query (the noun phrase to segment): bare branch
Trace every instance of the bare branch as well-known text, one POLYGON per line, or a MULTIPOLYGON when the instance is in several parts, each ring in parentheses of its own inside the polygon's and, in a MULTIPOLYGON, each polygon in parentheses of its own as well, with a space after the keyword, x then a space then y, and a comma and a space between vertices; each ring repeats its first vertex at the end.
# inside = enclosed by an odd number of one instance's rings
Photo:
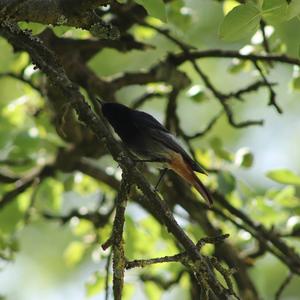
MULTIPOLYGON (((224 94, 215 87, 212 83, 208 77, 202 70, 199 66, 196 61, 196 57, 193 57, 193 53, 192 51, 193 47, 189 46, 175 38, 167 31, 155 26, 142 22, 142 24, 156 30, 158 32, 163 35, 170 40, 175 44, 184 52, 181 54, 186 59, 179 64, 189 60, 193 67, 200 77, 206 86, 212 93, 219 102, 223 107, 225 113, 226 113, 228 121, 232 126, 238 128, 242 128, 254 125, 263 125, 263 120, 253 121, 246 121, 238 123, 234 120, 233 113, 230 107, 226 101, 229 98, 235 95, 235 93, 224 94)), ((169 59, 175 64, 178 64, 179 57, 171 54, 169 59)), ((268 86, 269 88, 269 84, 265 84, 268 86)), ((239 94, 241 95, 241 91, 239 94)))
MULTIPOLYGON (((175 255, 149 259, 135 260, 131 261, 127 261, 125 267, 127 269, 135 268, 136 267, 140 267, 142 268, 149 265, 154 264, 168 262, 180 262, 184 261, 187 257, 187 253, 183 252, 175 255)), ((196 245, 198 251, 200 251, 202 247, 206 245, 207 244, 215 244, 224 242, 224 240, 228 238, 230 234, 224 234, 214 237, 209 237, 203 238, 198 241, 196 245)))
POLYGON ((189 140, 197 138, 203 136, 209 132, 217 122, 223 114, 223 111, 221 111, 213 118, 212 119, 203 130, 192 135, 188 135, 184 134, 184 137, 189 140))
POLYGON ((275 296, 275 300, 280 300, 282 294, 284 290, 288 285, 291 281, 293 277, 294 274, 291 271, 279 287, 277 291, 276 292, 275 296))
POLYGON ((260 30, 262 34, 263 39, 262 44, 264 48, 266 53, 270 53, 271 52, 270 49, 269 43, 267 38, 265 29, 266 25, 265 21, 263 20, 261 20, 260 23, 260 30))
POLYGON ((20 180, 20 178, 12 175, 5 172, 6 173, 1 172, 3 173, 0 173, 0 182, 5 183, 13 183, 19 180, 20 180))
POLYGON ((115 39, 119 37, 119 33, 116 28, 104 22, 95 14, 94 9, 101 5, 105 5, 110 3, 110 0, 51 0, 32 0, 28 1, 6 0, 0 0, 0 19, 6 20, 11 19, 15 21, 20 21, 35 22, 47 25, 49 24, 56 25, 64 25, 77 27, 89 30, 96 36, 111 39, 115 39))
POLYGON ((247 54, 243 54, 238 51, 231 50, 213 49, 207 50, 193 50, 188 53, 183 52, 178 54, 172 55, 175 64, 180 65, 190 59, 218 58, 237 58, 241 60, 246 60, 254 62, 257 61, 261 61, 282 63, 292 65, 296 65, 300 66, 300 59, 284 55, 270 54, 253 54, 255 53, 247 54))
POLYGON ((226 96, 226 98, 236 98, 242 100, 243 100, 242 96, 245 94, 253 92, 258 90, 259 88, 264 87, 274 86, 277 84, 269 82, 267 83, 264 81, 257 81, 255 82, 254 82, 249 85, 234 92, 228 93, 226 96))
POLYGON ((149 281, 154 283, 161 288, 165 290, 169 289, 172 286, 179 283, 181 279, 185 272, 186 271, 182 270, 178 272, 178 273, 173 279, 169 280, 167 280, 161 276, 155 276, 150 274, 144 273, 140 275, 140 277, 141 281, 145 282, 149 282, 149 281))
POLYGON ((269 82, 264 74, 263 70, 262 69, 259 65, 259 62, 255 61, 254 63, 253 61, 254 66, 255 66, 259 73, 269 90, 269 104, 270 106, 274 106, 278 113, 282 114, 282 109, 280 108, 276 102, 276 94, 272 87, 271 83, 269 83, 269 82))
POLYGON ((63 224, 69 222, 72 218, 76 217, 77 218, 91 221, 96 228, 100 228, 105 226, 107 224, 114 209, 113 207, 107 214, 102 214, 98 212, 94 212, 82 213, 76 210, 71 211, 69 214, 61 216, 62 215, 54 215, 47 212, 45 212, 42 214, 44 218, 51 220, 55 220, 59 221, 63 224))
POLYGON ((51 166, 46 166, 36 173, 28 178, 22 178, 15 182, 15 188, 5 194, 4 195, 0 201, 0 209, 2 209, 12 201, 20 194, 26 190, 30 187, 31 187, 37 178, 41 181, 47 177, 53 176, 54 172, 54 168, 50 165, 51 166))
POLYGON ((141 96, 133 101, 132 109, 133 108, 135 109, 141 106, 148 100, 152 98, 161 98, 167 96, 163 93, 153 92, 155 93, 146 93, 141 96))

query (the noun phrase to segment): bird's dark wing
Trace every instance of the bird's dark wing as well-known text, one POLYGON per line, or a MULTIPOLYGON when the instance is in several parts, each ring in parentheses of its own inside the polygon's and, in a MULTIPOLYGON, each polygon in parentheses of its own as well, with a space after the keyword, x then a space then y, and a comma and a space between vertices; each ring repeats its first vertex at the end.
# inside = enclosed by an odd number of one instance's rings
POLYGON ((192 159, 189 155, 179 144, 176 140, 174 136, 160 123, 156 119, 150 115, 144 112, 138 111, 132 111, 134 122, 137 128, 141 129, 146 134, 150 135, 152 139, 160 143, 166 147, 176 152, 181 154, 185 161, 191 166, 194 171, 201 173, 206 174, 205 170, 196 162, 192 159))
POLYGON ((152 116, 149 114, 141 111, 133 110, 132 113, 132 118, 137 127, 145 129, 150 128, 159 130, 164 132, 169 133, 169 131, 158 121, 152 116))
POLYGON ((205 170, 195 161, 191 158, 189 154, 182 148, 171 133, 167 131, 162 134, 162 132, 158 132, 158 130, 150 130, 152 138, 158 141, 164 145, 166 147, 176 152, 181 154, 183 158, 191 167, 194 171, 204 174, 207 174, 205 170))

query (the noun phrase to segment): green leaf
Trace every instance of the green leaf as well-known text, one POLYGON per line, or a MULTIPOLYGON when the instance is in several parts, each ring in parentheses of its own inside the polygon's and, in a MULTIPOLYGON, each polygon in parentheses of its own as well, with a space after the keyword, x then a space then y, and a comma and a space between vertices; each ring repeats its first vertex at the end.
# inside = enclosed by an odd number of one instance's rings
POLYGON ((300 76, 296 76, 298 77, 293 78, 292 82, 292 86, 293 90, 298 91, 300 91, 300 76))
POLYGON ((288 6, 287 11, 287 19, 289 20, 299 15, 300 15, 300 1, 298 0, 292 0, 288 6))
POLYGON ((261 12, 258 7, 250 3, 245 4, 237 6, 230 11, 225 17, 221 25, 219 30, 219 34, 220 38, 226 41, 235 41, 249 36, 254 34, 258 29, 261 18, 261 12))
POLYGON ((185 35, 186 32, 191 29, 191 27, 193 24, 193 20, 192 15, 193 11, 188 6, 187 8, 183 0, 179 0, 175 1, 170 1, 166 7, 166 9, 168 25, 172 26, 172 30, 174 27, 175 32, 179 34, 179 33, 185 35))
POLYGON ((133 259, 134 258, 137 251, 137 245, 136 241, 139 241, 136 230, 137 226, 134 221, 130 216, 126 215, 125 230, 125 237, 126 241, 125 246, 125 251, 127 254, 129 259, 133 259))
POLYGON ((294 186, 288 185, 283 188, 279 188, 281 189, 273 196, 269 198, 271 199, 274 198, 274 201, 284 207, 293 209, 294 207, 298 206, 299 201, 297 197, 296 196, 296 187, 294 186))
POLYGON ((46 25, 43 25, 39 23, 31 22, 22 22, 24 21, 18 23, 19 27, 24 30, 24 29, 31 30, 32 34, 35 35, 36 35, 42 32, 46 27, 46 25))
POLYGON ((248 148, 242 148, 238 150, 235 155, 235 163, 239 166, 241 166, 247 168, 251 167, 253 163, 254 157, 253 155, 248 148))
POLYGON ((248 0, 255 4, 259 7, 262 7, 264 0, 248 0))
POLYGON ((12 63, 14 63, 14 59, 15 57, 12 50, 12 46, 3 38, 1 36, 0 41, 0 47, 1 57, 6 59, 1 59, 0 62, 0 72, 7 71, 12 63))
POLYGON ((262 7, 262 15, 265 21, 269 24, 277 24, 282 22, 286 20, 287 19, 288 5, 286 1, 287 0, 265 0, 262 7))
POLYGON ((227 161, 232 162, 233 158, 233 154, 223 148, 222 142, 219 138, 215 137, 216 138, 211 139, 210 144, 215 154, 220 158, 227 161))
POLYGON ((218 188, 221 193, 226 195, 227 194, 228 194, 234 190, 236 186, 236 181, 235 177, 229 172, 227 171, 223 171, 219 173, 217 178, 218 182, 218 188))
POLYGON ((205 91, 202 86, 198 85, 194 85, 187 91, 187 95, 195 102, 199 103, 208 99, 208 97, 205 91))
POLYGON ((0 256, 2 260, 8 260, 6 261, 13 260, 14 258, 14 254, 19 251, 19 243, 15 236, 11 236, 5 235, 0 234, 0 256))
POLYGON ((167 21, 165 5, 163 1, 161 0, 150 0, 152 1, 146 0, 135 0, 135 2, 143 6, 146 10, 150 16, 157 18, 164 22, 166 22, 167 21))
POLYGON ((80 219, 79 223, 75 226, 74 225, 73 232, 78 236, 84 236, 93 231, 94 227, 92 222, 88 220, 80 219))
POLYGON ((67 191, 72 191, 72 190, 74 187, 75 180, 74 182, 75 177, 72 173, 71 175, 69 174, 68 174, 63 182, 64 188, 65 193, 67 191))
POLYGON ((85 246, 82 242, 76 241, 72 242, 71 242, 67 248, 64 253, 64 259, 67 266, 72 267, 79 263, 82 259, 85 252, 85 246))
POLYGON ((44 180, 40 186, 37 192, 37 200, 36 207, 41 210, 45 209, 48 211, 58 211, 61 205, 62 199, 63 186, 61 182, 52 178, 47 178, 49 179, 44 180))
POLYGON ((241 4, 237 1, 233 0, 226 0, 223 5, 223 10, 225 15, 229 13, 233 8, 240 5, 241 4))
MULTIPOLYGON (((2 209, 1 208, 0 217, 0 234, 12 234, 19 226, 20 228, 20 224, 24 218, 24 213, 20 207, 19 201, 13 201, 10 203, 2 209)), ((29 199, 29 195, 28 192, 26 196, 26 194, 22 194, 18 197, 19 199, 22 195, 23 196, 29 199)))
POLYGON ((228 71, 232 74, 237 74, 241 72, 249 70, 251 68, 251 64, 247 61, 243 61, 238 59, 234 59, 228 69, 228 71))
POLYGON ((146 294, 148 299, 151 300, 161 299, 162 293, 160 289, 158 288, 157 284, 156 284, 152 282, 148 282, 146 281, 144 285, 145 291, 146 294))
POLYGON ((269 178, 279 183, 285 184, 300 185, 300 176, 297 175, 291 171, 286 169, 279 169, 277 170, 270 171, 265 175, 269 178))
POLYGON ((292 236, 296 236, 300 237, 300 223, 296 223, 293 227, 291 233, 292 236))
POLYGON ((104 277, 99 274, 99 272, 95 272, 91 277, 87 283, 85 284, 86 292, 87 296, 90 297, 100 293, 104 288, 104 277))

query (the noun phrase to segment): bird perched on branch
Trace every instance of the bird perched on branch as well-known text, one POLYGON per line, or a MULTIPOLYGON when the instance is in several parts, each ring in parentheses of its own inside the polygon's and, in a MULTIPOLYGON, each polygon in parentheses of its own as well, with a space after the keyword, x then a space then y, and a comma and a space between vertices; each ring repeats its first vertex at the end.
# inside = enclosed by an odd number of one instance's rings
POLYGON ((171 169, 195 188, 211 206, 213 202, 211 194, 196 175, 193 171, 206 174, 203 168, 189 156, 189 155, 179 144, 171 133, 151 115, 144 112, 132 109, 124 105, 117 103, 112 103, 104 102, 102 105, 102 112, 123 142, 141 161, 150 162, 160 162, 167 166, 168 169, 171 169))

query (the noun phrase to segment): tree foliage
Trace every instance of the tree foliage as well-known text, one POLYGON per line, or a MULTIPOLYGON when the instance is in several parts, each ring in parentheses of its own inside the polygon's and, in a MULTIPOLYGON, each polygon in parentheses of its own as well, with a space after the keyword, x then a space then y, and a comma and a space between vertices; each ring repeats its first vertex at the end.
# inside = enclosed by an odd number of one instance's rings
MULTIPOLYGON (((250 134, 257 139, 271 118, 283 118, 289 107, 297 111, 297 105, 285 100, 288 88, 295 98, 299 89, 299 45, 295 38, 295 29, 299 30, 300 5, 298 0, 199 1, 167 0, 73 0, 30 0, 8 1, 0 0, 0 86, 1 92, 0 135, 0 258, 4 265, 0 285, 0 293, 6 299, 32 299, 41 293, 41 287, 23 294, 8 287, 18 285, 17 279, 9 277, 9 270, 30 272, 33 279, 42 282, 53 276, 53 285, 58 291, 59 281, 64 282, 60 294, 66 293, 69 280, 79 300, 84 290, 88 297, 96 297, 100 294, 106 299, 166 298, 203 299, 297 299, 299 293, 300 255, 297 247, 299 243, 299 192, 300 176, 296 165, 279 166, 276 162, 263 175, 256 170, 252 177, 248 175, 262 159, 247 145, 250 134), (198 162, 208 170, 209 177, 201 177, 215 199, 214 207, 208 207, 194 190, 171 172, 166 175, 157 192, 154 187, 160 172, 151 165, 136 163, 126 148, 115 137, 101 113, 99 98, 105 101, 116 101, 151 113, 161 120, 198 162), (15 261, 14 267, 5 263, 15 261)), ((275 128, 269 139, 262 141, 265 147, 284 137, 275 128)), ((285 126, 293 127, 292 114, 285 126)))

